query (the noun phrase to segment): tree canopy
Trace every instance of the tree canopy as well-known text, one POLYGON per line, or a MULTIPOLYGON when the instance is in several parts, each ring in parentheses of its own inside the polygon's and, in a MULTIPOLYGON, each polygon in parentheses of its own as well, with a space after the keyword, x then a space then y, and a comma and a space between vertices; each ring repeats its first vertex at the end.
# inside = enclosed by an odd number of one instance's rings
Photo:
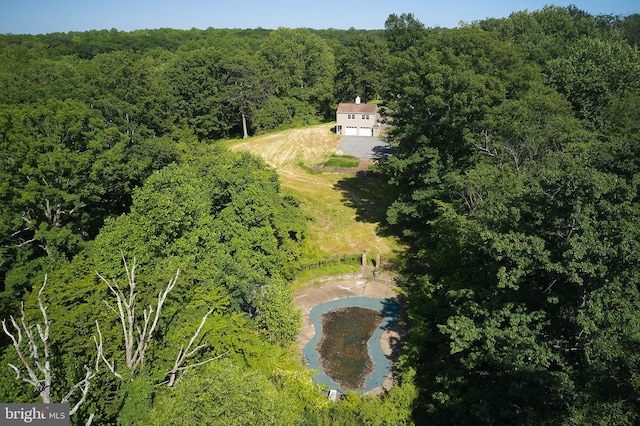
POLYGON ((548 7, 460 25, 457 29, 427 28, 411 13, 389 15, 382 30, 232 29, 117 31, 0 36, 0 314, 25 321, 14 330, 48 329, 46 338, 18 342, 9 331, 0 341, 0 399, 13 402, 62 401, 75 384, 91 384, 71 422, 82 425, 89 417, 101 424, 168 424, 178 417, 186 424, 400 424, 636 424, 640 418, 640 361, 640 207, 638 197, 640 97, 639 16, 593 16, 575 7, 548 7), (291 348, 300 328, 300 314, 294 307, 291 281, 313 250, 299 202, 281 189, 278 174, 258 157, 227 151, 225 140, 333 120, 336 104, 356 98, 381 104, 383 130, 395 153, 376 165, 394 197, 379 231, 396 235, 407 245, 398 271, 410 327, 396 373, 396 386, 379 397, 350 395, 330 404, 291 348), (20 354, 38 354, 42 344, 49 355, 44 380, 17 380, 8 364, 21 365, 20 354), (123 330, 129 317, 145 341, 137 347, 123 330), (128 366, 132 347, 144 348, 135 368, 128 366))
POLYGON ((418 416, 436 423, 528 423, 637 422, 638 407, 636 306, 638 298, 638 216, 637 167, 628 162, 635 157, 634 137, 613 123, 628 122, 627 114, 610 114, 623 102, 634 117, 636 108, 627 103, 638 79, 633 77, 640 62, 636 48, 602 25, 601 21, 571 8, 548 8, 534 13, 520 12, 498 22, 492 20, 445 32, 429 32, 397 56, 388 97, 393 128, 389 136, 397 152, 383 166, 398 194, 388 213, 389 224, 407 239, 412 254, 408 257, 406 283, 413 337, 407 352, 409 363, 417 368, 418 416))

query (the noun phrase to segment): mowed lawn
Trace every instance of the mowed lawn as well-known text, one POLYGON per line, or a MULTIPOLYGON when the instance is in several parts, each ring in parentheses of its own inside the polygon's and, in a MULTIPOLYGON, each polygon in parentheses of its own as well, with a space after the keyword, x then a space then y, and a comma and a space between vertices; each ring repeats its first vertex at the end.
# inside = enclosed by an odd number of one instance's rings
POLYGON ((364 249, 369 253, 380 253, 387 258, 392 257, 401 247, 395 239, 378 234, 378 224, 384 215, 386 202, 383 191, 378 191, 382 179, 373 177, 359 178, 352 175, 324 173, 310 173, 303 165, 316 165, 328 159, 338 146, 340 138, 332 132, 332 123, 300 129, 293 129, 250 138, 245 140, 232 143, 229 148, 234 151, 248 151, 261 157, 280 173, 283 192, 291 194, 301 201, 304 212, 314 219, 310 223, 312 246, 323 256, 332 256, 361 253, 364 249))

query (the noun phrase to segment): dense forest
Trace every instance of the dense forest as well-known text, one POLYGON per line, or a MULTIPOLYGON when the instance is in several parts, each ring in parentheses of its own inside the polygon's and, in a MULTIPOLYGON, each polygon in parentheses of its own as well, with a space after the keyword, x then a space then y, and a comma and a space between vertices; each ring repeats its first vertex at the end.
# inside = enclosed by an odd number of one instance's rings
POLYGON ((0 365, 0 402, 69 402, 73 424, 221 424, 321 425, 326 424, 634 424, 640 421, 640 131, 640 16, 593 16, 574 7, 547 7, 465 24, 456 29, 427 28, 411 14, 390 15, 381 31, 295 29, 94 31, 78 33, 0 36, 0 313, 3 320, 0 365), (301 326, 290 283, 316 253, 308 238, 308 220, 297 200, 281 191, 278 174, 258 157, 226 150, 227 140, 333 120, 336 104, 355 97, 381 104, 395 154, 378 165, 394 198, 379 232, 399 236, 406 245, 398 271, 409 322, 409 333, 398 368, 397 386, 378 398, 348 394, 338 404, 327 401, 291 346, 301 326))

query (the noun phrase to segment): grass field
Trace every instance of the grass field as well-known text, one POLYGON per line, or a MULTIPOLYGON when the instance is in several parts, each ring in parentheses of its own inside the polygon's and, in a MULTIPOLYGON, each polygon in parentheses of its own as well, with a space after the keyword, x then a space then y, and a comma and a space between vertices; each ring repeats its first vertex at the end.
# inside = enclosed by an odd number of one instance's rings
POLYGON ((234 151, 248 151, 261 157, 280 173, 283 192, 293 195, 302 202, 302 209, 313 219, 310 224, 311 244, 319 257, 328 257, 359 253, 366 249, 368 253, 380 253, 386 259, 392 258, 401 247, 395 239, 379 235, 378 224, 383 217, 386 209, 386 200, 383 181, 380 177, 371 177, 361 178, 350 175, 315 173, 311 173, 302 165, 316 165, 328 160, 338 147, 340 137, 332 132, 332 123, 305 128, 288 130, 250 138, 232 143, 229 148, 234 151))

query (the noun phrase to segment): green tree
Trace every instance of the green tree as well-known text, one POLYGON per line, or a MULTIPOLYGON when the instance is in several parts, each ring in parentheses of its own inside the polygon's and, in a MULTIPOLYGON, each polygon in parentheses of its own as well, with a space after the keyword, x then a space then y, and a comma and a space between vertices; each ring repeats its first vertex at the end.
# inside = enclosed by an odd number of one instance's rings
POLYGON ((385 22, 385 30, 384 34, 388 41, 389 47, 392 53, 396 53, 404 51, 408 49, 426 36, 424 24, 417 20, 412 13, 404 13, 399 16, 391 13, 385 22))
POLYGON ((81 99, 95 108, 99 109, 107 120, 117 125, 120 130, 132 139, 138 135, 145 136, 159 136, 170 133, 179 110, 171 90, 171 82, 165 72, 166 63, 171 62, 173 56, 165 52, 143 55, 133 52, 124 50, 97 55, 89 61, 84 62, 81 71, 85 81, 86 93, 83 93, 81 99))
POLYGON ((491 18, 477 22, 471 25, 497 34, 502 41, 513 43, 521 48, 526 59, 533 61, 542 67, 550 60, 566 56, 567 48, 582 38, 609 38, 612 34, 612 26, 603 17, 595 17, 573 6, 566 7, 552 6, 546 6, 539 10, 533 11, 520 11, 512 13, 509 17, 499 19, 491 18))
POLYGON ((606 123, 603 132, 606 136, 603 141, 593 144, 593 164, 603 171, 609 171, 624 177, 627 181, 632 182, 640 167, 638 161, 640 157, 637 150, 640 146, 638 139, 639 134, 637 130, 640 117, 640 97, 636 94, 629 94, 622 97, 612 99, 606 112, 606 123))
POLYGON ((44 46, 37 44, 29 48, 11 45, 2 47, 0 55, 0 74, 4 82, 0 92, 0 103, 9 105, 28 104, 48 99, 66 100, 81 97, 85 90, 85 84, 80 71, 82 63, 76 58, 72 57, 53 59, 48 57, 44 46))
POLYGON ((622 31, 625 38, 629 43, 631 45, 636 47, 640 46, 640 14, 635 13, 625 17, 622 23, 622 31))
POLYGON ((413 408, 417 395, 417 389, 413 382, 415 374, 415 370, 409 369, 404 373, 398 376, 396 385, 386 393, 378 397, 369 397, 365 396, 359 409, 361 419, 363 424, 375 426, 396 425, 413 425, 413 408))
POLYGON ((248 54, 242 53, 235 56, 226 56, 220 66, 220 72, 224 77, 221 85, 224 93, 223 97, 230 104, 232 109, 236 114, 240 125, 236 125, 239 129, 238 133, 244 138, 249 137, 249 129, 255 120, 256 114, 259 109, 266 101, 266 95, 267 85, 262 76, 255 58, 248 54))
POLYGON ((369 33, 352 35, 347 41, 347 45, 340 49, 336 59, 337 69, 335 79, 336 100, 350 102, 358 95, 364 103, 378 98, 383 94, 386 81, 386 76, 390 55, 388 47, 385 39, 369 33))
POLYGON ((101 191, 98 184, 91 176, 93 161, 110 147, 107 143, 116 144, 120 135, 105 129, 104 122, 96 111, 92 111, 80 102, 54 100, 30 106, 5 106, 1 108, 0 119, 2 130, 2 139, 0 147, 2 151, 3 175, 0 197, 3 201, 2 220, 3 257, 8 260, 3 265, 4 286, 5 296, 20 299, 23 286, 29 282, 23 271, 11 267, 33 269, 36 275, 40 270, 41 257, 47 257, 50 264, 49 268, 54 268, 81 249, 86 238, 96 233, 93 220, 100 220, 91 216, 92 207, 100 202, 101 191), (105 145, 97 143, 97 139, 103 139, 105 145))
POLYGON ((288 409, 288 402, 281 397, 268 379, 257 371, 247 370, 227 360, 220 360, 206 366, 201 373, 188 375, 170 391, 161 394, 154 405, 154 409, 149 414, 142 424, 166 425, 171 424, 198 425, 202 424, 239 425, 248 425, 295 424, 298 414, 288 409))
POLYGON ((280 196, 277 175, 260 160, 247 154, 232 154, 219 149, 209 151, 203 150, 198 158, 189 159, 187 164, 170 166, 151 176, 143 187, 134 196, 133 206, 130 213, 107 223, 101 234, 96 240, 95 252, 101 263, 99 270, 114 277, 120 266, 113 261, 121 249, 128 257, 135 256, 141 265, 162 264, 185 271, 195 269, 203 281, 210 280, 227 288, 233 308, 254 312, 260 297, 260 289, 272 279, 281 278, 290 279, 299 262, 306 231, 305 221, 294 200, 280 196))
POLYGON ((533 171, 509 173, 504 166, 489 169, 477 167, 478 175, 469 171, 464 178, 485 184, 474 211, 440 202, 438 216, 425 231, 417 259, 429 265, 427 278, 413 277, 410 292, 415 352, 411 352, 420 367, 418 381, 423 392, 421 401, 423 413, 433 419, 452 418, 457 422, 555 422, 592 416, 601 420, 632 416, 637 407, 626 397, 637 393, 634 348, 639 338, 631 328, 638 320, 632 308, 637 296, 633 249, 637 231, 632 224, 638 213, 635 190, 618 177, 597 171, 583 164, 579 153, 570 152, 547 154, 533 171))
MULTIPOLYGON (((522 61, 517 49, 498 41, 494 35, 473 29, 465 28, 460 30, 431 34, 427 39, 400 55, 392 67, 394 73, 387 97, 393 123, 389 138, 396 151, 383 166, 398 189, 398 197, 387 214, 392 225, 400 225, 407 236, 416 235, 432 217, 435 207, 432 201, 436 197, 447 201, 447 194, 437 192, 448 183, 455 180, 457 175, 480 159, 498 155, 493 146, 494 132, 500 132, 496 125, 497 113, 507 99, 516 99, 531 88, 540 91, 542 75, 536 68, 522 61)), ((500 155, 508 154, 509 137, 505 137, 500 155)))
POLYGON ((566 57, 559 58, 549 63, 550 80, 555 84, 559 91, 565 94, 572 103, 579 116, 593 123, 598 129, 604 125, 605 112, 612 100, 623 97, 631 93, 637 93, 639 89, 640 73, 640 54, 637 49, 620 40, 611 41, 591 38, 584 38, 579 41, 570 49, 566 57))
POLYGON ((394 127, 390 135, 398 153, 383 166, 398 189, 396 201, 389 210, 389 221, 397 225, 410 244, 407 283, 412 340, 407 349, 408 362, 416 368, 419 393, 416 417, 438 423, 578 423, 587 420, 605 423, 620 419, 635 422, 637 409, 636 332, 632 329, 638 320, 633 307, 637 298, 636 256, 638 208, 634 161, 616 162, 634 153, 632 130, 636 110, 634 96, 624 96, 601 109, 606 135, 587 132, 592 123, 574 118, 572 105, 547 85, 539 69, 522 60, 518 50, 476 30, 465 28, 433 36, 399 55, 389 97, 394 127))
POLYGON ((165 138, 145 139, 128 137, 106 121, 99 112, 78 101, 68 100, 64 101, 50 100, 29 105, 0 106, 1 149, 3 170, 0 198, 3 202, 1 226, 3 258, 2 273, 5 277, 4 296, 18 300, 23 286, 30 282, 25 278, 43 271, 51 271, 76 254, 95 236, 107 216, 120 213, 128 208, 133 187, 140 184, 147 175, 176 158, 173 143, 165 138), (44 266, 44 258, 49 265, 44 266))
MULTIPOLYGON (((263 64, 263 72, 265 77, 271 84, 269 92, 273 97, 267 100, 265 108, 270 109, 273 101, 278 98, 284 104, 287 111, 287 125, 309 124, 329 115, 332 111, 333 91, 333 77, 335 73, 335 62, 333 53, 325 41, 307 29, 291 29, 281 28, 272 32, 263 43, 258 54, 263 64)), ((257 126, 263 129, 269 129, 258 122, 257 126)))
POLYGON ((257 304, 257 322, 266 338, 269 342, 285 345, 294 341, 300 329, 302 320, 300 311, 296 309, 292 294, 288 283, 281 279, 272 279, 262 288, 257 304))
POLYGON ((218 139, 247 134, 255 119, 256 112, 265 102, 268 95, 268 89, 261 70, 255 57, 246 51, 232 52, 209 47, 177 54, 167 74, 177 103, 174 108, 178 118, 178 123, 191 127, 200 139, 218 139))

